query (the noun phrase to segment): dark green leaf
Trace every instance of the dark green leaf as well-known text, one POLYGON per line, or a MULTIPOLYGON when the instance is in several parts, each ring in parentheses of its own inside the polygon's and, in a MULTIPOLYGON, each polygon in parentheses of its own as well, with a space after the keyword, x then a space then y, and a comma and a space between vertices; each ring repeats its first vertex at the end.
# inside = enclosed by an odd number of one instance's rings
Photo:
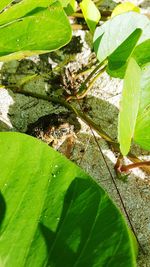
POLYGON ((99 266, 116 267, 119 262, 119 267, 136 267, 134 248, 134 244, 129 230, 121 214, 103 190, 91 178, 75 165, 45 144, 33 138, 26 135, 15 133, 0 133, 0 165, 1 173, 0 186, 1 190, 0 201, 1 211, 0 215, 1 225, 0 252, 0 260, 1 266, 10 267, 23 267, 27 266, 38 267, 49 266, 58 267, 62 266, 69 267, 95 267, 99 266))

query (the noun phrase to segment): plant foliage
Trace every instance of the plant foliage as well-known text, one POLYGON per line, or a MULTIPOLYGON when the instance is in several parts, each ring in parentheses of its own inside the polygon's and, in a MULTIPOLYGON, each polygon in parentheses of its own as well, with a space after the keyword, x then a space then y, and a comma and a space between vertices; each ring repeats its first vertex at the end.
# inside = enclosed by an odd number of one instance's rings
MULTIPOLYGON (((149 19, 142 15, 135 12, 128 12, 121 14, 112 18, 105 23, 101 26, 97 28, 95 32, 93 42, 94 40, 94 46, 97 57, 101 63, 103 61, 106 59, 108 60, 108 67, 107 71, 111 76, 116 77, 123 78, 125 74, 125 70, 130 56, 132 55, 134 58, 134 50, 136 47, 136 58, 139 53, 139 49, 142 45, 143 50, 146 45, 147 48, 147 43, 150 38, 150 23, 149 19)), ((141 53, 138 62, 141 66, 141 64, 146 63, 145 53, 141 53)), ((149 55, 147 59, 149 61, 149 55)))
POLYGON ((71 38, 71 29, 70 24, 61 4, 59 1, 45 0, 34 1, 30 0, 24 0, 19 3, 9 7, 6 11, 0 14, 0 60, 3 61, 15 59, 19 59, 36 54, 40 54, 49 52, 57 49, 63 46, 69 42, 71 38))
POLYGON ((69 267, 88 267, 105 266, 116 267, 119 261, 119 267, 132 267, 136 266, 134 244, 131 234, 120 212, 119 211, 101 187, 78 167, 42 142, 36 139, 23 134, 15 133, 0 133, 0 161, 1 177, 0 181, 1 193, 1 228, 0 251, 0 258, 1 266, 9 267, 24 266, 49 266, 58 267, 62 266, 69 267))

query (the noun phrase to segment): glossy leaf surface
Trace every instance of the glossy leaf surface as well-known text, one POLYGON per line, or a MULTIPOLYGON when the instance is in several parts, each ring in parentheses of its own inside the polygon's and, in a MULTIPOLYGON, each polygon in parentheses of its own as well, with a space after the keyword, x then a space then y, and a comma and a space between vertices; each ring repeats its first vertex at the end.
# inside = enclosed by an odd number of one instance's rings
POLYGON ((69 161, 57 152, 38 140, 23 134, 13 133, 0 133, 0 166, 1 172, 0 187, 1 189, 0 202, 1 211, 0 216, 1 227, 0 250, 0 258, 1 266, 10 267, 23 267, 27 266, 38 267, 44 266, 57 267, 63 266, 68 267, 92 267, 101 266, 116 267, 118 263, 120 267, 136 267, 132 238, 129 230, 122 216, 118 210, 101 187, 78 167, 69 161))
POLYGON ((126 2, 122 3, 116 6, 113 11, 111 17, 113 17, 120 14, 130 11, 132 11, 140 13, 140 8, 133 4, 134 3, 129 2, 126 2))
POLYGON ((100 62, 101 62, 107 58, 110 66, 111 75, 115 77, 124 77, 126 67, 123 68, 122 55, 124 58, 125 63, 129 58, 132 53, 135 46, 143 43, 150 39, 150 22, 148 18, 143 15, 139 14, 135 12, 128 12, 114 17, 96 29, 94 36, 94 48, 98 58, 100 62), (113 61, 117 62, 117 64, 112 64, 111 56, 113 57, 113 61), (142 34, 137 35, 138 30, 142 30, 142 34), (118 74, 116 65, 117 66, 118 64, 118 74), (120 72, 120 66, 121 65, 122 69, 120 72), (110 62, 109 61, 110 56, 110 62))
POLYGON ((136 47, 132 55, 140 66, 144 65, 149 62, 150 62, 150 39, 147 40, 136 47))
POLYGON ((17 4, 16 4, 0 15, 0 60, 2 61, 22 58, 26 56, 30 56, 36 54, 40 54, 55 50, 63 46, 70 41, 71 37, 71 28, 69 22, 61 5, 58 1, 54 2, 46 0, 34 1, 24 0, 17 4))
POLYGON ((82 2, 80 4, 81 9, 83 13, 84 17, 91 32, 94 33, 94 31, 98 22, 99 22, 101 16, 99 11, 98 9, 92 0, 82 0, 82 2))
POLYGON ((76 12, 76 10, 78 5, 76 1, 77 0, 71 0, 67 6, 68 7, 64 8, 65 11, 68 16, 69 16, 76 12))
POLYGON ((0 3, 0 12, 2 10, 8 5, 12 2, 14 1, 12 0, 1 0, 0 3))
POLYGON ((133 58, 131 58, 128 65, 125 76, 124 81, 122 96, 120 106, 119 118, 118 131, 118 138, 120 145, 120 149, 123 155, 127 155, 130 149, 131 141, 133 137, 139 107, 141 90, 140 88, 141 70, 137 63, 136 62, 133 58))
POLYGON ((143 148, 147 150, 150 150, 150 63, 148 63, 142 68, 141 79, 141 92, 140 103, 138 113, 135 130, 134 137, 134 141, 140 145, 143 148))

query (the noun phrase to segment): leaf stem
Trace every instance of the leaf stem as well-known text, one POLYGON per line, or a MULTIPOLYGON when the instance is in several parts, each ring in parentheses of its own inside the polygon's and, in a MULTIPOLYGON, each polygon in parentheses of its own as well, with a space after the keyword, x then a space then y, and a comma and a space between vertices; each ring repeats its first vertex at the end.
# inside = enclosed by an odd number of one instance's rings
MULTIPOLYGON (((84 92, 84 89, 85 91, 88 83, 91 79, 97 72, 104 64, 104 60, 103 62, 99 63, 89 75, 85 80, 80 87, 78 94, 80 94, 84 92)), ((106 63, 105 64, 106 66, 106 63)))
POLYGON ((81 85, 76 95, 72 95, 67 98, 67 102, 68 101, 71 99, 80 99, 84 98, 95 82, 99 77, 105 70, 107 65, 107 61, 103 61, 103 62, 98 64, 92 71, 81 85), (94 75, 94 77, 91 81, 91 79, 94 75), (89 82, 89 86, 88 84, 89 82), (101 72, 98 72, 99 71, 101 72))
POLYGON ((128 173, 129 171, 130 170, 134 168, 146 166, 150 166, 150 161, 142 161, 140 162, 134 163, 127 165, 121 165, 119 169, 120 172, 124 172, 128 173))
POLYGON ((74 13, 70 16, 73 17, 80 18, 84 18, 83 14, 78 12, 76 13, 74 13))
MULTIPOLYGON (((79 110, 74 107, 64 99, 63 98, 53 97, 36 93, 30 92, 25 91, 13 88, 10 87, 11 90, 16 93, 26 95, 24 96, 29 96, 47 101, 50 101, 56 104, 59 104, 65 107, 73 112, 83 121, 90 127, 98 133, 98 135, 102 137, 108 144, 110 148, 113 152, 120 152, 119 145, 119 143, 115 142, 100 126, 96 124, 87 116, 79 110)), ((135 163, 138 162, 139 164, 142 169, 147 172, 150 173, 150 164, 142 164, 140 165, 142 162, 140 159, 130 152, 129 152, 128 156, 127 154, 128 159, 135 163)))
POLYGON ((79 94, 78 92, 77 97, 79 99, 81 99, 85 97, 93 85, 96 81, 102 74, 106 69, 106 64, 101 70, 100 72, 95 75, 95 76, 89 84, 86 89, 87 90, 84 90, 82 94, 79 94))

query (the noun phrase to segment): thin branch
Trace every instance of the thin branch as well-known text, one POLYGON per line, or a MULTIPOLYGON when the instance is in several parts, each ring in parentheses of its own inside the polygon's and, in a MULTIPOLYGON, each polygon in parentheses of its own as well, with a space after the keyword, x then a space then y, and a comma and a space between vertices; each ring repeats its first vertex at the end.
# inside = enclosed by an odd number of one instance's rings
MULTIPOLYGON (((12 88, 8 88, 11 89, 13 92, 40 99, 47 101, 53 102, 53 103, 62 105, 63 106, 75 113, 77 117, 78 117, 83 121, 90 127, 98 133, 108 144, 110 148, 113 152, 120 152, 119 145, 119 143, 115 142, 100 126, 95 123, 85 114, 79 110, 77 109, 72 105, 68 103, 65 99, 57 97, 52 97, 45 95, 39 94, 35 92, 29 92, 12 88)), ((143 162, 140 159, 130 152, 129 152, 128 156, 127 154, 128 159, 132 161, 134 163, 139 162, 143 162)), ((140 168, 142 169, 150 174, 150 166, 145 166, 145 165, 140 168)))
MULTIPOLYGON (((139 244, 139 248, 140 247, 142 252, 143 252, 144 255, 145 253, 145 251, 144 251, 142 246, 139 240, 135 230, 128 213, 124 203, 123 199, 119 190, 116 182, 111 171, 106 159, 105 158, 105 157, 98 141, 91 126, 89 126, 92 134, 97 145, 101 155, 104 161, 110 176, 115 188, 118 195, 124 211, 129 223, 132 230, 134 234, 138 244, 139 244)), ((82 109, 82 105, 81 107, 79 100, 78 103, 80 107, 81 111, 82 109)), ((83 111, 82 111, 83 113, 85 112, 83 111)))
POLYGON ((150 166, 150 161, 142 161, 144 162, 139 162, 127 165, 122 165, 119 167, 119 171, 121 172, 125 172, 128 173, 129 171, 130 170, 134 168, 146 166, 150 166))

